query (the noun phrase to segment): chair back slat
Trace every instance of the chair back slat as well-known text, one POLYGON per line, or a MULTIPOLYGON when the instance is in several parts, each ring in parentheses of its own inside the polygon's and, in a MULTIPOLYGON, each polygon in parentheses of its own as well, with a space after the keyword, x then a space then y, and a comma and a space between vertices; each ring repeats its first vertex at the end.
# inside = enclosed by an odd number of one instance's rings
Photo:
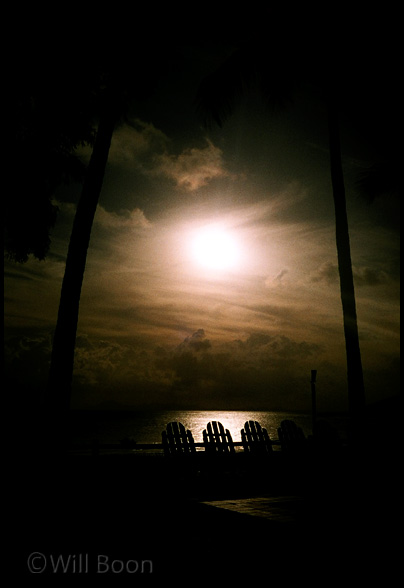
POLYGON ((307 440, 302 429, 296 425, 294 421, 286 419, 281 422, 278 432, 279 439, 281 446, 282 451, 290 453, 291 452, 299 452, 305 449, 307 440))
POLYGON ((243 448, 246 453, 263 454, 272 453, 273 449, 272 444, 266 429, 261 427, 260 422, 250 420, 245 423, 244 427, 241 431, 241 433, 243 448))
POLYGON ((234 453, 235 451, 233 440, 231 434, 227 428, 225 430, 221 422, 213 421, 208 423, 206 428, 203 432, 203 439, 205 446, 205 451, 212 453, 225 454, 234 453))
POLYGON ((172 422, 167 424, 166 430, 162 432, 162 440, 164 452, 167 456, 173 456, 193 454, 196 450, 192 432, 188 430, 186 430, 183 424, 178 422, 172 422))

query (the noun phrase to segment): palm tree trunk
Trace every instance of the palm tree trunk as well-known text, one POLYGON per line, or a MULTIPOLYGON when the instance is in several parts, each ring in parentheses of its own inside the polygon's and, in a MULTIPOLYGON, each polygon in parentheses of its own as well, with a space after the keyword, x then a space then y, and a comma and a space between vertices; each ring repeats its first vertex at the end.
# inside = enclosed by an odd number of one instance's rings
POLYGON ((328 97, 328 121, 331 175, 336 224, 336 240, 343 318, 347 363, 348 394, 350 415, 353 423, 359 423, 363 414, 365 406, 365 394, 358 329, 354 286, 346 205, 344 181, 341 158, 341 152, 338 113, 337 106, 332 95, 328 97))
POLYGON ((73 225, 67 257, 56 327, 54 335, 48 386, 45 401, 45 407, 51 414, 53 419, 66 413, 70 405, 76 335, 79 312, 79 304, 87 254, 93 221, 101 190, 115 122, 114 108, 106 106, 103 116, 101 116, 94 146, 73 225))

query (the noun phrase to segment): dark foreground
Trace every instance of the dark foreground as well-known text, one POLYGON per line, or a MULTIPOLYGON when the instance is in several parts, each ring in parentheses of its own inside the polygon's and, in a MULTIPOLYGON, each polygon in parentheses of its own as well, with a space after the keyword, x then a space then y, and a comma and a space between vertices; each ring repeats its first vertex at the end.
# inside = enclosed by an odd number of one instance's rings
POLYGON ((215 585, 220 580, 234 581, 263 579, 269 585, 278 580, 290 585, 296 581, 310 581, 311 585, 328 586, 337 581, 363 582, 369 579, 388 585, 394 579, 400 561, 399 552, 398 465, 395 452, 373 451, 364 455, 316 455, 315 459, 286 462, 280 459, 267 463, 249 464, 239 455, 239 462, 217 466, 176 467, 166 462, 162 456, 104 455, 97 459, 81 456, 44 460, 32 454, 15 462, 5 509, 8 519, 6 538, 10 552, 6 562, 12 575, 25 577, 25 582, 41 578, 45 575, 69 576, 72 580, 109 578, 110 585, 122 581, 160 585, 162 578, 187 585, 209 580, 215 585), (264 516, 254 516, 245 512, 246 504, 268 509, 264 516))

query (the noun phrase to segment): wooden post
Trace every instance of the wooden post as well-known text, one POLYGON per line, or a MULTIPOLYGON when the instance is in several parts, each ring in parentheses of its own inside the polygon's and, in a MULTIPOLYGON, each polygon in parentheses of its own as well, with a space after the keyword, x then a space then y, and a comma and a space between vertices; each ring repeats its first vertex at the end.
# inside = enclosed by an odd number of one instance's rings
POLYGON ((314 436, 315 432, 316 410, 316 390, 315 386, 316 382, 317 370, 311 370, 311 383, 312 405, 312 433, 314 436))

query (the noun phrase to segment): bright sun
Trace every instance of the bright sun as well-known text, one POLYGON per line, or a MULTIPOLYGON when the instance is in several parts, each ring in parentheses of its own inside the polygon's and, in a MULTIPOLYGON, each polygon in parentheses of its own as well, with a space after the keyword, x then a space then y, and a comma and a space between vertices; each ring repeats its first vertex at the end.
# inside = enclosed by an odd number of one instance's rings
POLYGON ((192 244, 192 254, 194 259, 201 265, 208 269, 217 270, 231 270, 237 266, 239 259, 239 251, 236 240, 230 232, 218 226, 208 226, 198 230, 193 239, 192 244))

